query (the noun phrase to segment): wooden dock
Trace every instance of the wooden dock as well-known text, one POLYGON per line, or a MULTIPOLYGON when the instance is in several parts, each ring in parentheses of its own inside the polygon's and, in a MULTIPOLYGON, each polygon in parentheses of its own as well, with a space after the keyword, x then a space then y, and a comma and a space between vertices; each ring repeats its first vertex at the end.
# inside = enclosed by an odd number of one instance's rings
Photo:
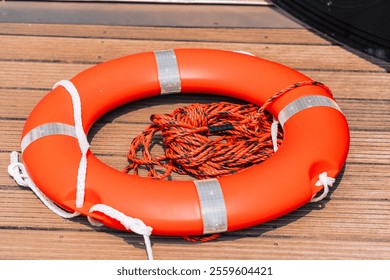
MULTIPOLYGON (((223 234, 218 240, 202 243, 190 243, 179 237, 151 236, 155 259, 390 259, 390 73, 390 64, 369 57, 337 43, 290 19, 274 6, 210 6, 135 4, 100 4, 56 3, 10 2, 0 2, 0 101, 0 259, 146 259, 142 237, 135 234, 91 226, 83 216, 66 221, 48 210, 30 190, 18 186, 7 174, 10 151, 20 151, 20 136, 24 123, 32 109, 56 81, 70 78, 82 70, 104 61, 126 55, 145 51, 178 48, 212 48, 245 51, 292 67, 330 87, 349 123, 351 135, 351 146, 347 162, 329 197, 320 203, 309 204, 279 219, 244 230, 223 234), (83 18, 77 17, 81 11, 88 15, 83 18)), ((174 95, 138 101, 120 108, 110 113, 97 122, 90 133, 91 149, 102 161, 120 170, 127 164, 126 153, 131 139, 148 125, 151 113, 168 113, 178 106, 199 102, 198 97, 174 95)), ((221 101, 227 99, 222 97, 205 97, 200 102, 221 101)))

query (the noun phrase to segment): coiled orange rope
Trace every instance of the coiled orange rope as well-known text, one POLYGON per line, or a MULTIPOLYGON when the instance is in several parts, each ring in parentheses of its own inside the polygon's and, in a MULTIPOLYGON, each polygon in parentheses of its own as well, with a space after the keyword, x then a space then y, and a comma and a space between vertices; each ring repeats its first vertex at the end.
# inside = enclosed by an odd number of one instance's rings
MULTIPOLYGON (((286 88, 276 93, 261 107, 251 104, 237 104, 224 102, 207 104, 194 104, 176 109, 170 114, 155 114, 150 117, 152 124, 132 140, 127 157, 130 164, 123 171, 128 173, 133 169, 133 174, 137 175, 140 167, 144 166, 148 171, 148 177, 159 179, 167 178, 172 172, 191 175, 198 179, 207 179, 234 173, 259 163, 270 157, 274 153, 271 135, 271 126, 274 118, 265 110, 276 98, 297 87, 308 85, 317 85, 330 91, 327 87, 317 81, 304 81, 286 88), (159 133, 162 138, 165 154, 158 156, 152 155, 151 149, 159 133), (142 158, 137 157, 137 152, 142 150, 142 158)), ((202 237, 184 237, 190 241, 207 241, 217 238, 219 234, 202 237)), ((282 132, 278 130, 278 146, 282 141, 282 132)))
POLYGON ((151 115, 152 124, 132 141, 128 155, 129 164, 126 168, 126 172, 134 169, 134 174, 138 174, 139 166, 146 166, 149 172, 148 177, 159 179, 167 178, 173 171, 179 174, 189 174, 199 179, 203 179, 231 174, 255 164, 262 162, 272 154, 273 148, 270 133, 272 117, 269 113, 259 112, 259 107, 251 104, 236 104, 223 102, 207 104, 195 104, 175 109, 172 114, 151 115), (154 156, 150 153, 153 138, 157 133, 161 133, 166 154, 159 156, 154 156), (137 158, 137 151, 143 147, 143 158, 137 158), (155 166, 159 166, 166 171, 162 175, 157 172, 155 166))

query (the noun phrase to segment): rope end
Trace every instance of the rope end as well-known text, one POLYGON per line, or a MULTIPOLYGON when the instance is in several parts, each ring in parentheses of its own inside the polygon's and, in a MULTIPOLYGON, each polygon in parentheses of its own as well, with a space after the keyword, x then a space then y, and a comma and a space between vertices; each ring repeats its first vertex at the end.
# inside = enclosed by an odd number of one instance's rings
POLYGON ((148 259, 153 261, 153 255, 151 243, 150 238, 153 228, 149 226, 145 225, 145 224, 142 220, 128 216, 121 212, 107 205, 103 204, 96 204, 90 208, 89 212, 99 212, 111 218, 116 220, 122 224, 126 229, 143 236, 147 253, 148 259))

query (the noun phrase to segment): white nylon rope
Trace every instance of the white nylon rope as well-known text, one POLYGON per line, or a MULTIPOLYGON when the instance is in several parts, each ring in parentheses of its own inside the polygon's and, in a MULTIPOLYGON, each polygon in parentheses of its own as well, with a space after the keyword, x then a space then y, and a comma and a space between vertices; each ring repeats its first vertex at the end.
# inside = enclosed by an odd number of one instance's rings
POLYGON ((107 216, 120 222, 126 229, 143 236, 144 238, 147 255, 149 260, 153 260, 153 254, 150 239, 151 234, 153 229, 145 224, 142 220, 135 218, 130 217, 115 209, 109 206, 102 204, 96 204, 90 208, 89 212, 99 212, 104 214, 107 216))
POLYGON ((329 192, 329 187, 332 187, 335 182, 335 178, 329 177, 327 176, 327 172, 324 172, 319 175, 319 178, 315 185, 317 186, 321 186, 322 185, 324 187, 323 192, 320 196, 316 197, 313 196, 310 202, 317 202, 321 200, 327 196, 329 192))
POLYGON ((61 217, 69 219, 80 215, 78 212, 70 213, 64 210, 58 206, 52 201, 44 194, 40 190, 31 179, 24 165, 19 161, 18 152, 13 151, 10 156, 10 163, 8 167, 8 171, 9 175, 13 177, 13 178, 19 186, 28 187, 35 193, 38 197, 48 208, 61 217))
MULTIPOLYGON (((73 105, 75 128, 77 137, 82 155, 78 170, 76 196, 76 207, 80 208, 84 205, 85 187, 85 183, 87 167, 87 153, 90 146, 87 139, 87 136, 84 131, 82 122, 81 105, 80 97, 77 89, 71 81, 67 80, 62 80, 54 85, 54 87, 63 86, 71 96, 73 105)), ((152 228, 145 225, 141 220, 130 217, 111 207, 103 204, 98 204, 91 207, 90 212, 98 211, 110 217, 119 221, 125 228, 143 236, 144 238, 148 256, 149 259, 153 259, 152 250, 149 236, 151 236, 152 228)), ((88 219, 92 225, 100 225, 93 219, 88 219)))
MULTIPOLYGON (((46 206, 56 214, 67 219, 81 215, 79 212, 69 213, 58 206, 44 194, 40 190, 31 179, 24 165, 19 160, 18 152, 14 151, 10 154, 10 163, 8 167, 8 172, 19 186, 29 187, 46 206)), ((126 229, 143 236, 144 238, 148 259, 153 261, 153 254, 150 239, 152 228, 148 226, 146 226, 142 220, 130 217, 115 209, 106 205, 100 204, 96 204, 90 208, 89 212, 100 212, 120 222, 126 229)), ((94 226, 101 226, 102 224, 87 216, 89 222, 94 226)))
POLYGON ((278 148, 277 139, 278 129, 278 125, 279 123, 276 117, 274 115, 273 117, 273 121, 271 127, 271 136, 273 147, 274 152, 277 152, 278 148))
MULTIPOLYGON (((77 178, 76 201, 76 207, 79 208, 83 207, 85 194, 85 183, 87 167, 87 153, 90 146, 83 128, 82 121, 80 96, 77 89, 71 81, 67 80, 63 80, 56 83, 53 87, 53 89, 59 86, 63 86, 70 95, 72 100, 76 135, 78 140, 79 146, 82 154, 79 165, 77 178)), ((23 163, 19 162, 18 153, 19 152, 13 151, 10 156, 10 163, 8 167, 8 172, 19 186, 29 187, 48 208, 58 215, 64 218, 71 218, 80 215, 77 211, 73 213, 67 212, 58 206, 45 195, 40 190, 31 179, 23 163)), ((111 207, 103 204, 96 204, 90 208, 89 212, 100 212, 120 222, 126 229, 143 236, 144 237, 148 258, 153 261, 153 256, 150 238, 151 233, 153 229, 145 224, 142 220, 130 217, 111 207)), ((89 222, 95 226, 103 225, 96 221, 91 217, 87 217, 89 222)))
POLYGON ((72 100, 74 116, 75 128, 77 138, 82 155, 80 161, 78 171, 76 193, 76 207, 79 208, 83 207, 84 202, 85 188, 85 182, 87 166, 87 158, 86 156, 90 146, 88 142, 87 137, 84 131, 82 122, 81 103, 79 94, 77 89, 71 81, 67 80, 62 80, 53 85, 53 89, 59 86, 64 87, 70 95, 72 100))

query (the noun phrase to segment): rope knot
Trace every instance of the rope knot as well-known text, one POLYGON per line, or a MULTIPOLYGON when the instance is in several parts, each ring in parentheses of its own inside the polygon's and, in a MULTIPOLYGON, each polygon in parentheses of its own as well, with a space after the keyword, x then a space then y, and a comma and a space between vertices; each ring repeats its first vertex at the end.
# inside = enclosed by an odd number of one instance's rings
POLYGON ((121 223, 126 229, 143 236, 144 238, 147 254, 149 259, 153 261, 153 254, 151 245, 150 238, 149 238, 151 234, 153 229, 149 226, 145 225, 145 224, 142 220, 128 216, 121 212, 107 205, 103 204, 96 204, 90 208, 89 212, 99 212, 121 223))
POLYGON ((329 191, 329 187, 332 187, 335 182, 335 178, 329 177, 328 176, 327 172, 322 172, 324 173, 319 174, 319 178, 317 182, 316 181, 315 186, 323 186, 323 190, 322 194, 317 197, 313 196, 310 202, 316 202, 320 201, 326 197, 328 195, 329 191))
POLYGON ((28 187, 28 183, 25 181, 30 178, 23 164, 19 162, 19 159, 18 152, 14 151, 10 153, 10 163, 8 166, 8 172, 9 174, 15 181, 19 186, 28 187))
POLYGON ((327 176, 327 172, 324 172, 319 175, 319 179, 316 183, 315 185, 318 186, 323 186, 328 185, 326 186, 332 187, 335 182, 335 178, 329 177, 327 176))

